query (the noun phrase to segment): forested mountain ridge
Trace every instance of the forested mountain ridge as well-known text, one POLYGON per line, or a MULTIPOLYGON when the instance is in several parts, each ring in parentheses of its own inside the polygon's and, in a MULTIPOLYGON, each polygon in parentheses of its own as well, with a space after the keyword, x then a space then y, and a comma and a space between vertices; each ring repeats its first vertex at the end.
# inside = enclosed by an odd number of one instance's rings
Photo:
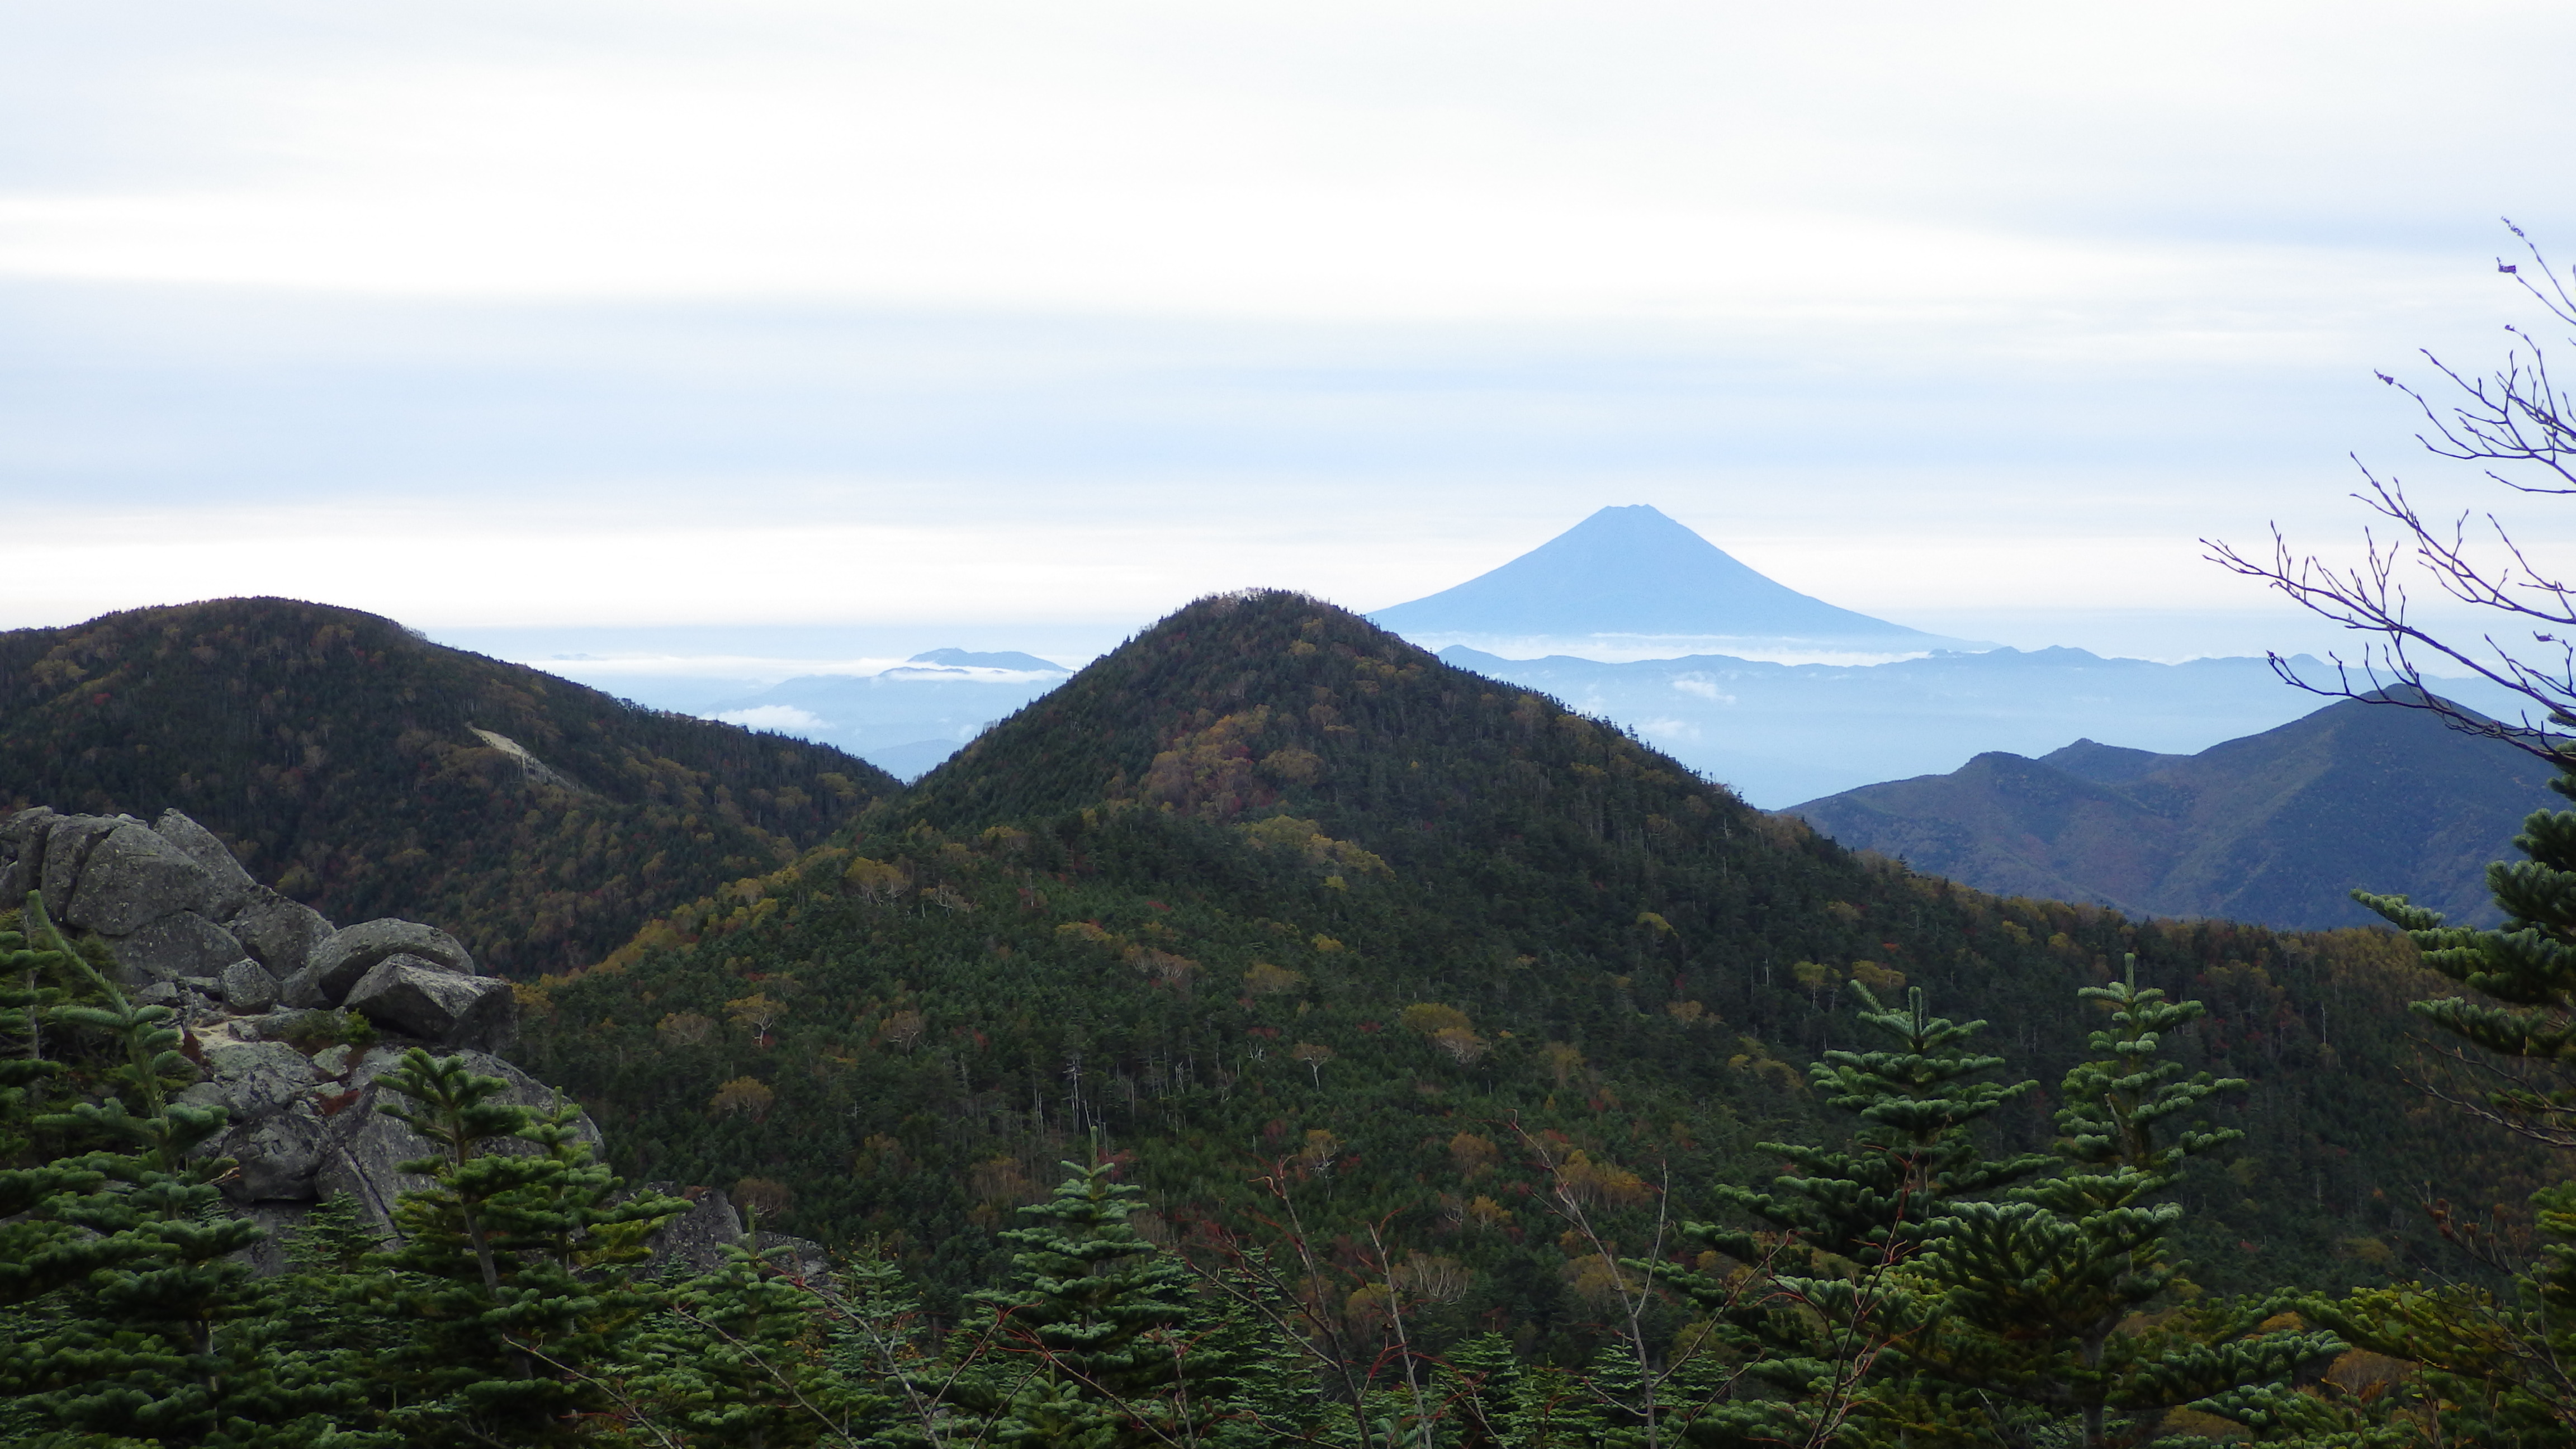
POLYGON ((2422 711, 2347 699, 2279 727, 2185 756, 2156 755, 2084 742, 2036 759, 1988 752, 1951 774, 1882 783, 1807 802, 1787 810, 1849 846, 1907 860, 1920 869, 1992 891, 2091 901, 2139 914, 2222 917, 2296 929, 2358 924, 2374 919, 2348 896, 2355 887, 2402 894, 2461 923, 2492 924, 2502 918, 2488 896, 2485 867, 2529 812, 2547 802, 2548 765, 2505 744, 2453 731, 2422 711))
MULTIPOLYGON (((1287 1191, 1326 1237, 1383 1223, 1397 1245, 1460 1268, 1449 1330, 1482 1323, 1570 1353, 1600 1315, 1598 1265, 1562 1238, 1528 1169, 1530 1143, 1581 1155, 1602 1208, 1642 1235, 1655 1184, 1669 1180, 1676 1212, 1701 1214, 1711 1184, 1765 1179, 1778 1162, 1753 1144, 1831 1131, 1797 1064, 1852 1037, 1843 983, 1924 988, 1944 1016, 1985 1018, 2013 1073, 2051 1081, 2081 1054, 2089 1020, 2074 998, 2133 950, 2143 979, 2210 1004, 2174 1048, 2186 1065, 2251 1083, 2211 1105, 2247 1141, 2183 1187, 2195 1276, 2214 1287, 2366 1281, 2421 1269, 2444 1252, 2416 1205, 2427 1179, 2481 1202, 2517 1203, 2537 1181, 2534 1151, 2455 1119, 2402 1086, 2407 1001, 2443 991, 2401 938, 2358 930, 2296 937, 2224 922, 2134 923, 2104 909, 1989 896, 1849 853, 1796 824, 1764 815, 1618 731, 1440 661, 1347 613, 1292 594, 1249 594, 1194 603, 1017 714, 828 847, 670 913, 592 970, 549 977, 533 1009, 530 1063, 582 1096, 629 1174, 733 1187, 808 1237, 881 1241, 950 1289, 990 1275, 994 1228, 1094 1142, 1131 1167, 1172 1220, 1255 1221, 1287 1191)), ((1994 1119, 1999 1142, 2030 1145, 2051 1135, 2045 1092, 1994 1119)))
POLYGON ((149 817, 176 806, 219 833, 259 880, 343 920, 403 913, 446 927, 500 972, 559 969, 598 960, 654 913, 740 876, 774 869, 898 786, 879 770, 833 749, 637 707, 538 671, 431 644, 389 620, 362 612, 280 599, 233 599, 109 614, 74 627, 0 632, 0 793, 6 804, 149 817))

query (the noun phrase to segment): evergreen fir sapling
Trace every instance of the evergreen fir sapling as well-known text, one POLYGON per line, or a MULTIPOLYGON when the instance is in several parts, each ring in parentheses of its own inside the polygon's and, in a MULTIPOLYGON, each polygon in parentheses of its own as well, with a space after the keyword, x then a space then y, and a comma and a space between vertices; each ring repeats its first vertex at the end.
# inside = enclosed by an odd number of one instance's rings
POLYGON ((1850 983, 1861 1023, 1881 1045, 1829 1052, 1808 1070, 1813 1088, 1830 1106, 1857 1118, 1849 1144, 1838 1148, 1762 1142, 1798 1170, 1777 1179, 1774 1193, 1721 1186, 1716 1198, 1769 1225, 1765 1233, 1691 1221, 1682 1234, 1741 1266, 1731 1274, 1684 1273, 1670 1279, 1710 1317, 1705 1331, 1742 1358, 1742 1373, 1770 1391, 1767 1397, 1744 1393, 1712 1368, 1696 1397, 1678 1398, 1670 1408, 1696 1439, 1709 1442, 1809 1442, 1864 1406, 1852 1402, 1887 1331, 1881 1326, 1886 1271, 1914 1257, 1931 1222, 1959 1200, 2006 1187, 2049 1165, 2044 1153, 1988 1159, 1972 1134, 1974 1124, 2036 1085, 1986 1080, 2005 1059, 1976 1052, 1968 1043, 1987 1023, 1956 1023, 1930 1014, 1921 988, 1912 988, 1903 1007, 1884 1006, 1861 982, 1850 983))
POLYGON ((1490 1331, 1455 1346, 1446 1357, 1437 1385, 1445 1401, 1452 1405, 1458 1449, 1500 1449, 1510 1443, 1516 1392, 1520 1386, 1520 1363, 1508 1340, 1498 1332, 1490 1331))
POLYGON ((1608 1431, 1599 1399, 1577 1371, 1553 1365, 1533 1364, 1524 1366, 1515 1382, 1505 1442, 1512 1449, 1598 1449, 1608 1431))
POLYGON ((999 1235, 1013 1247, 1012 1288, 973 1295, 996 1313, 991 1369, 958 1383, 960 1400, 992 1418, 998 1442, 1124 1446, 1164 1444, 1200 1436, 1233 1413, 1240 1349, 1198 1301, 1191 1274, 1128 1224, 1143 1190, 1113 1180, 1108 1163, 1065 1164, 1068 1175, 1046 1202, 1019 1209, 1036 1224, 999 1235))
POLYGON ((398 1244, 374 1259, 370 1298, 397 1318, 405 1333, 380 1359, 381 1380, 400 1395, 387 1420, 420 1442, 541 1444, 578 1436, 576 1416, 631 1413, 618 1386, 638 1323, 657 1303, 633 1270, 648 1256, 644 1237, 687 1207, 681 1200, 647 1192, 620 1200, 621 1184, 574 1133, 577 1110, 565 1103, 544 1114, 500 1100, 507 1083, 473 1073, 462 1058, 438 1059, 416 1047, 377 1082, 404 1100, 377 1109, 409 1125, 435 1147, 437 1155, 401 1164, 400 1170, 432 1178, 431 1186, 403 1194, 394 1213, 398 1244))
MULTIPOLYGON (((879 1246, 872 1243, 839 1264, 836 1281, 818 1288, 829 1318, 821 1360, 854 1398, 848 1407, 854 1423, 874 1425, 869 1445, 917 1449, 951 1442, 950 1428, 972 1418, 956 1414, 952 1396, 962 1365, 941 1357, 929 1340, 917 1291, 879 1246)), ((962 1371, 972 1373, 981 1356, 968 1349, 962 1371)))
POLYGON ((1319 1377, 1303 1345, 1287 1342, 1276 1323, 1228 1297, 1211 1304, 1203 1298, 1196 1301, 1196 1339, 1185 1366, 1188 1373, 1205 1376, 1206 1388, 1223 1393, 1213 1406, 1219 1417, 1198 1441, 1218 1449, 1245 1449, 1293 1444, 1341 1444, 1340 1427, 1318 1391, 1319 1377))
POLYGON ((195 1151, 225 1126, 223 1109, 173 1101, 170 1089, 191 1078, 168 1007, 134 1005, 59 936, 32 892, 21 917, 45 950, 29 953, 21 936, 13 958, 39 957, 71 980, 70 998, 27 1021, 31 1041, 40 1027, 95 1041, 109 1053, 104 1095, 34 1119, 34 1127, 104 1144, 76 1160, 79 1185, 67 1181, 28 1209, 31 1222, 74 1230, 71 1238, 49 1235, 18 1268, 22 1288, 56 1278, 54 1290, 23 1306, 0 1375, 27 1443, 84 1442, 102 1436, 247 1449, 251 1446, 369 1442, 331 1427, 360 1406, 334 1346, 308 1343, 295 1333, 280 1295, 233 1255, 263 1233, 222 1208, 216 1184, 235 1164, 195 1151))
POLYGON ((1919 1379, 1917 1402, 1938 1405, 1947 1390, 1953 1412, 1977 1399, 2004 1399, 2070 1422, 2086 1449, 2140 1442, 2155 1431, 2165 1411, 2272 1382, 2344 1349, 2332 1334, 2296 1328, 2263 1329, 2275 1305, 2196 1303, 2164 1241, 2184 1210, 2161 1197, 2175 1184, 2187 1160, 2242 1135, 2191 1128, 2177 1120, 2218 1093, 2246 1085, 2201 1074, 2180 1081, 2181 1065, 2158 1057, 2169 1034, 2203 1013, 2199 1002, 2168 1003, 2159 989, 2137 987, 2132 956, 2123 981, 2078 992, 2110 1010, 2110 1026, 2087 1037, 2094 1058, 2072 1068, 2063 1081, 2057 1175, 2010 1191, 2003 1202, 1960 1203, 1928 1227, 1925 1252, 1906 1271, 1905 1330, 1891 1345, 1890 1355, 1919 1379), (2161 1320, 2140 1317, 2170 1307, 2161 1320))
MULTIPOLYGON (((1864 984, 1854 980, 1847 987, 1860 1006, 1858 1021, 1886 1044, 1874 1049, 1828 1051, 1808 1069, 1811 1087, 1830 1107, 1857 1117, 1848 1146, 1825 1147, 1765 1142, 1758 1148, 1785 1158, 1801 1171, 1777 1179, 1778 1194, 1721 1186, 1716 1199, 1764 1221, 1788 1244, 1793 1261, 1804 1264, 1825 1253, 1867 1268, 1909 1256, 1944 1203, 1994 1192, 2049 1165, 2045 1153, 1988 1160, 1967 1128, 2035 1087, 2033 1080, 2007 1084, 1977 1079, 2004 1065, 2004 1057, 1975 1054, 1966 1043, 1988 1025, 1983 1020, 1957 1024, 1929 1014, 1922 988, 1910 988, 1904 1007, 1883 1006, 1864 984)), ((1720 1252, 1748 1261, 1761 1252, 1752 1233, 1690 1223, 1684 1232, 1720 1252)))
POLYGON ((740 1241, 723 1245, 723 1261, 713 1270, 673 1285, 629 1352, 628 1395, 634 1411, 674 1437, 691 1443, 757 1445, 767 1449, 865 1440, 897 1424, 894 1401, 866 1376, 844 1373, 824 1354, 830 1300, 764 1259, 753 1247, 758 1239, 755 1222, 740 1241))
POLYGON ((354 1365, 368 1365, 398 1339, 398 1324, 376 1310, 364 1292, 371 1259, 385 1248, 384 1238, 358 1199, 343 1190, 314 1203, 280 1242, 286 1269, 275 1282, 283 1314, 309 1343, 332 1346, 354 1365))
POLYGON ((67 1075, 67 1063, 46 1054, 60 1043, 50 1030, 52 1013, 69 998, 62 981, 72 973, 64 953, 32 948, 21 931, 0 931, 0 1047, 8 1054, 0 1060, 0 1305, 26 1301, 82 1276, 114 1250, 95 1246, 75 1227, 37 1209, 60 1196, 92 1193, 106 1180, 101 1168, 77 1156, 36 1160, 37 1132, 33 1120, 67 1075))
MULTIPOLYGON (((2488 865, 2487 884, 2507 919, 2496 929, 2458 927, 2401 896, 2355 891, 2353 897, 2408 933, 2424 964, 2475 994, 2410 1004, 2411 1011, 2460 1043, 2454 1057, 2466 1071, 2490 1078, 2484 1090, 2439 1092, 2453 1104, 2519 1134, 2560 1148, 2576 1147, 2576 810, 2533 811, 2514 840, 2524 859, 2488 865)), ((2466 1284, 2403 1284, 2357 1291, 2340 1301, 2311 1296, 2302 1309, 2358 1345, 2415 1365, 2443 1433, 2509 1446, 2576 1443, 2576 1388, 2563 1365, 2576 1360, 2576 1182, 2563 1182, 2533 1194, 2540 1249, 2529 1264, 2504 1264, 2471 1225, 2442 1220, 2443 1229, 2509 1272, 2501 1292, 2466 1284)), ((2272 1406, 2281 1421, 2322 1438, 2330 1428, 2354 1433, 2390 1422, 2389 1406, 2333 1402, 2316 1395, 2272 1406)), ((2576 798, 2576 772, 2563 771, 2548 783, 2561 796, 2576 798)), ((2400 1404, 2400 1419, 2423 1412, 2400 1404)))
POLYGON ((1455 1449, 1596 1449, 1605 1444, 1637 1442, 1636 1428, 1614 1429, 1603 1411, 1605 1402, 1616 1402, 1621 1396, 1587 1380, 1587 1375, 1551 1365, 1524 1363, 1501 1333, 1488 1332, 1459 1345, 1447 1355, 1438 1381, 1455 1449))
MULTIPOLYGON (((2354 891, 2353 898, 2407 932, 2419 950, 2423 964, 2486 999, 2455 997, 2411 1004, 2410 1010, 2460 1041, 2498 1058, 2480 1064, 2507 1077, 2504 1085, 2464 1104, 2527 1136, 2561 1147, 2576 1147, 2576 810, 2541 810, 2528 815, 2513 843, 2526 858, 2487 866, 2490 893, 2507 918, 2499 930, 2448 926, 2440 913, 2411 905, 2404 896, 2354 891)), ((2576 799, 2576 772, 2563 772, 2549 782, 2552 791, 2576 799)))

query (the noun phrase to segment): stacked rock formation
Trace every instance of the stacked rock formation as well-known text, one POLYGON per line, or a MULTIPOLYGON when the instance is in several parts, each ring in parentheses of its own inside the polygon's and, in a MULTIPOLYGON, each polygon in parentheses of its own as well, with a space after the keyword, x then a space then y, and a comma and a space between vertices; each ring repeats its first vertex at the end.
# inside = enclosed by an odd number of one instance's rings
MULTIPOLYGON (((131 997, 176 1008, 203 1076, 180 1100, 226 1109, 229 1128, 201 1150, 238 1162, 221 1186, 237 1212, 273 1229, 252 1257, 267 1272, 283 1268, 279 1235, 322 1197, 348 1192, 381 1233, 392 1230, 392 1209, 401 1192, 429 1185, 398 1164, 438 1155, 431 1142, 379 1110, 380 1078, 413 1044, 466 1059, 473 1072, 507 1081, 512 1104, 552 1111, 560 1095, 499 1056, 516 1032, 515 998, 509 983, 482 975, 469 951, 445 931, 418 922, 386 918, 340 928, 307 907, 255 882, 216 835, 174 808, 149 825, 131 816, 68 815, 34 806, 0 821, 0 902, 14 905, 36 890, 50 919, 105 944, 131 997), (381 1036, 366 1046, 330 1045, 346 1034, 343 1011, 367 1017, 381 1036)), ((657 1258, 676 1257, 701 1270, 715 1266, 723 1244, 741 1240, 811 1272, 822 1271, 820 1250, 803 1240, 763 1233, 752 1244, 722 1192, 691 1188, 694 1211, 668 1225, 653 1243, 657 1258)), ((602 1137, 584 1114, 574 1132, 599 1152, 602 1137)), ((534 1151, 533 1144, 505 1139, 488 1145, 498 1152, 534 1151)))
POLYGON ((139 999, 181 1006, 189 1024, 286 1009, 341 1008, 360 1012, 382 1028, 432 1046, 492 1050, 507 1046, 516 1022, 509 983, 482 976, 469 952, 449 934, 420 923, 386 919, 340 929, 311 909, 255 882, 215 835, 174 808, 149 825, 131 816, 65 815, 37 806, 0 820, 1 900, 14 903, 39 890, 48 915, 60 924, 93 932, 105 942, 139 999))

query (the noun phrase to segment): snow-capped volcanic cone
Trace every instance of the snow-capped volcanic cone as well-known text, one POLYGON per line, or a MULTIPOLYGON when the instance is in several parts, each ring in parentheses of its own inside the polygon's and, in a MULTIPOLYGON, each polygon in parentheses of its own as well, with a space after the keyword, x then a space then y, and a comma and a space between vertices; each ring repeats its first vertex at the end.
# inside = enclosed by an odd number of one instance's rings
POLYGON ((1456 587, 1372 613, 1374 622, 1434 651, 1457 643, 1507 658, 1557 654, 1616 660, 1713 653, 1786 662, 1863 662, 1990 646, 1925 633, 1835 606, 1773 582, 1650 505, 1606 507, 1538 548, 1456 587))

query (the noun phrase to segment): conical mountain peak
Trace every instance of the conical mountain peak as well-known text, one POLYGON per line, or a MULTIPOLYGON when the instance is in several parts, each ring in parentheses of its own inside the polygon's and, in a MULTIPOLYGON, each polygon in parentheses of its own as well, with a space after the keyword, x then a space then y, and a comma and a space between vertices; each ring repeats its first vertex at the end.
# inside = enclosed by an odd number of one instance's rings
POLYGON ((990 730, 886 808, 913 822, 953 831, 1120 802, 1220 821, 1285 808, 1372 841, 1413 836, 1467 808, 1521 759, 1559 770, 1581 761, 1658 781, 1657 790, 1740 812, 1743 806, 1623 733, 1565 712, 1561 705, 1454 667, 1357 615, 1299 593, 1264 591, 1201 599, 1161 621, 990 730))
POLYGON ((1607 636, 1809 644, 1850 649, 1917 653, 1961 643, 1835 606, 1770 580, 1651 505, 1606 506, 1542 546, 1453 588, 1375 612, 1373 620, 1430 647, 1508 639, 1571 641, 1607 636))

